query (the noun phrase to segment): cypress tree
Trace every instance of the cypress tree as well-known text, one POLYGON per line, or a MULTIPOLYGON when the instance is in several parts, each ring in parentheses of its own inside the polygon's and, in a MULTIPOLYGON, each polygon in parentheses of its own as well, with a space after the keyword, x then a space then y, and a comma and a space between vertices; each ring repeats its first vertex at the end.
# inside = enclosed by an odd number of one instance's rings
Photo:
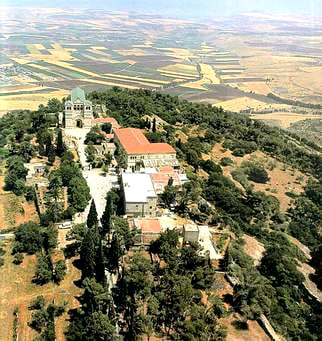
POLYGON ((91 229, 98 226, 98 219, 96 207, 94 200, 92 200, 89 212, 87 218, 87 226, 90 230, 91 229))
POLYGON ((60 128, 57 133, 56 149, 56 153, 60 158, 63 155, 66 150, 66 147, 63 141, 62 132, 62 131, 60 128))
MULTIPOLYGON (((48 163, 52 165, 53 165, 53 164, 55 161, 55 153, 54 148, 51 144, 48 148, 47 157, 48 155, 48 163)), ((46 149, 47 151, 47 146, 46 149)))
POLYGON ((106 287, 107 281, 106 283, 105 268, 104 254, 102 242, 100 239, 99 244, 99 245, 97 249, 96 262, 96 278, 97 282, 101 284, 104 287, 106 287))
POLYGON ((153 118, 152 128, 152 132, 154 132, 155 133, 157 129, 156 128, 156 118, 153 118))
POLYGON ((82 279, 86 278, 87 277, 95 277, 96 257, 97 252, 96 250, 95 235, 95 231, 91 229, 88 229, 85 235, 81 245, 80 254, 80 258, 82 269, 82 279))
POLYGON ((107 197, 106 204, 101 220, 101 226, 102 224, 101 231, 101 235, 103 239, 107 234, 109 234, 111 231, 111 220, 113 213, 113 203, 111 195, 108 195, 107 197))
POLYGON ((115 270, 119 271, 119 260, 122 255, 122 252, 120 243, 118 237, 116 233, 114 233, 112 238, 111 245, 108 252, 108 256, 107 263, 108 261, 107 267, 108 267, 110 271, 115 272, 115 270))
POLYGON ((48 135, 45 140, 46 140, 45 143, 45 155, 48 156, 50 151, 53 150, 54 152, 55 154, 55 152, 52 139, 50 135, 48 135))

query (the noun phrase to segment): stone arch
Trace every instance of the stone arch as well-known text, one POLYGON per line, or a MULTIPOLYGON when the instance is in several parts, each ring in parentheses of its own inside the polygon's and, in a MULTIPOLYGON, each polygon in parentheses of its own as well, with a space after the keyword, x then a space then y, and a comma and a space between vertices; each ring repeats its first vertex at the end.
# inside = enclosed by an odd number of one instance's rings
POLYGON ((83 123, 82 119, 76 119, 76 127, 79 128, 83 128, 83 123))

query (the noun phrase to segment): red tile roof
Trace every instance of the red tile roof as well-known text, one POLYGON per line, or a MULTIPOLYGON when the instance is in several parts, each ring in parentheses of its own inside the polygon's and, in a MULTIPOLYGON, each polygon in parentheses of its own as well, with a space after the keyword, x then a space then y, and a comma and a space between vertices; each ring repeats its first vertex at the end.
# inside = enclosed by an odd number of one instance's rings
POLYGON ((140 219, 138 222, 139 227, 140 227, 143 234, 146 233, 160 233, 161 231, 161 225, 159 220, 155 218, 151 218, 153 219, 140 219))
POLYGON ((113 129, 119 129, 120 127, 120 126, 116 120, 115 118, 111 117, 104 117, 106 118, 100 117, 102 118, 96 118, 92 120, 94 124, 100 124, 107 123, 111 123, 113 129))
POLYGON ((174 171, 173 167, 169 166, 165 166, 160 168, 159 172, 151 174, 151 178, 156 192, 159 193, 163 192, 165 187, 168 183, 169 179, 172 178, 173 180, 173 184, 174 186, 178 186, 181 184, 178 173, 174 171))
POLYGON ((136 128, 123 128, 121 129, 116 129, 114 132, 117 138, 128 155, 129 154, 169 154, 176 153, 175 149, 167 143, 150 143, 141 130, 136 128))

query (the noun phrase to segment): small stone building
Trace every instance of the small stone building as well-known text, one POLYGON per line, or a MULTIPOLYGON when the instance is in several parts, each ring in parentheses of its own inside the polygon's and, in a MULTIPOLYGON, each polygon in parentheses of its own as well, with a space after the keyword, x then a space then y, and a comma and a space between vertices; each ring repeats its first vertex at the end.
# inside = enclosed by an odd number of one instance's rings
POLYGON ((124 194, 124 198, 125 210, 126 215, 133 217, 138 217, 155 216, 157 208, 157 194, 156 194, 149 174, 139 173, 122 173, 122 189, 124 194))
POLYGON ((71 99, 65 102, 64 118, 64 122, 65 128, 76 128, 74 127, 90 129, 92 125, 93 111, 93 107, 91 101, 86 100, 85 93, 81 88, 77 87, 71 91, 71 99))
POLYGON ((160 222, 161 221, 157 218, 150 217, 148 218, 134 218, 131 222, 130 220, 130 225, 132 228, 136 228, 138 232, 138 234, 135 239, 135 244, 138 245, 148 246, 153 241, 160 237, 162 230, 160 222))
POLYGON ((199 238, 199 229, 197 225, 193 224, 185 224, 183 227, 184 241, 187 242, 198 242, 199 238))

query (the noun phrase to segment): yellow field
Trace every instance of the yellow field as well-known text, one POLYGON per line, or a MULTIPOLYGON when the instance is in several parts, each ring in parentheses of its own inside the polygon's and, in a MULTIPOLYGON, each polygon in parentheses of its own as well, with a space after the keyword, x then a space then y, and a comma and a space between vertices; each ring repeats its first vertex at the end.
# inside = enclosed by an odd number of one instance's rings
POLYGON ((208 89, 203 86, 206 84, 204 80, 202 79, 197 81, 185 83, 186 84, 182 85, 183 87, 188 88, 202 90, 206 90, 208 89))
POLYGON ((281 109, 286 108, 289 106, 282 104, 270 104, 266 103, 247 97, 239 97, 241 98, 237 98, 217 103, 215 105, 229 111, 237 112, 250 109, 255 111, 267 109, 281 109))
POLYGON ((39 44, 32 44, 36 47, 35 48, 39 50, 44 49, 45 51, 45 47, 41 44, 37 43, 39 44))
POLYGON ((110 78, 114 78, 124 80, 130 80, 141 82, 147 82, 151 84, 168 84, 169 82, 167 81, 157 80, 145 78, 122 75, 110 73, 105 73, 104 75, 109 77, 110 78))
POLYGON ((276 113, 263 114, 259 114, 251 115, 251 118, 259 120, 262 120, 276 122, 277 125, 283 128, 288 128, 290 127, 292 123, 294 123, 308 119, 321 119, 322 121, 322 115, 316 115, 302 114, 287 112, 274 112, 276 113))
POLYGON ((14 95, 15 93, 20 92, 23 90, 34 91, 46 89, 47 87, 36 86, 31 84, 29 85, 28 85, 17 87, 1 87, 0 90, 0 94, 3 93, 9 93, 14 95))
POLYGON ((213 84, 220 84, 220 78, 219 78, 214 70, 211 65, 201 63, 200 65, 199 63, 201 70, 201 72, 200 72, 203 77, 204 82, 207 82, 213 84))
POLYGON ((94 56, 90 55, 85 53, 81 54, 85 57, 90 60, 97 61, 101 61, 109 63, 122 63, 119 61, 113 60, 110 56, 106 55, 107 56, 101 56, 103 55, 99 56, 100 55, 94 56))
MULTIPOLYGON (((101 80, 85 79, 82 80, 90 83, 101 84, 111 86, 120 86, 120 83, 114 82, 107 81, 101 80)), ((121 84, 123 85, 121 86, 130 89, 136 89, 139 87, 135 86, 121 84)))
POLYGON ((190 82, 184 84, 183 87, 201 90, 207 90, 206 86, 204 85, 211 84, 220 84, 221 82, 220 78, 217 75, 215 71, 212 67, 211 65, 201 63, 200 65, 199 63, 200 69, 200 73, 202 77, 202 79, 196 81, 190 82))
POLYGON ((99 50, 106 50, 106 47, 100 46, 92 46, 92 49, 99 50))
POLYGON ((30 54, 22 56, 24 58, 11 58, 20 64, 25 64, 31 61, 39 60, 49 62, 62 61, 66 61, 75 60, 75 58, 71 56, 70 52, 74 49, 66 49, 57 43, 53 43, 51 49, 46 49, 50 54, 48 55, 42 54, 41 50, 46 48, 41 44, 27 44, 26 46, 30 53, 30 54))
POLYGON ((12 57, 11 59, 17 63, 20 64, 26 64, 30 63, 30 60, 28 59, 22 58, 12 57))
MULTIPOLYGON (((242 69, 238 69, 228 68, 224 68, 226 69, 219 68, 220 70, 223 74, 228 73, 234 72, 235 73, 242 73, 245 71, 242 69)), ((218 69, 218 67, 215 67, 215 69, 218 69)), ((240 75, 239 76, 240 78, 240 75)))
POLYGON ((189 49, 177 48, 157 48, 157 49, 166 51, 168 52, 167 55, 169 56, 178 58, 183 59, 193 58, 195 56, 193 52, 192 53, 189 49))
POLYGON ((0 97, 0 115, 2 115, 9 111, 20 109, 36 110, 40 104, 46 104, 50 98, 55 98, 61 99, 69 95, 69 91, 65 90, 58 90, 56 91, 48 92, 48 93, 21 95, 11 95, 3 97, 0 97))
POLYGON ((175 74, 190 76, 194 76, 198 75, 198 73, 196 67, 197 66, 186 64, 176 63, 178 64, 174 64, 163 67, 158 69, 158 71, 163 72, 171 72, 175 74))
POLYGON ((89 51, 96 54, 106 57, 111 57, 110 54, 109 54, 105 52, 104 53, 102 49, 98 49, 94 47, 92 47, 89 49, 87 50, 89 51))
POLYGON ((179 73, 172 71, 166 71, 159 69, 158 71, 163 75, 170 77, 175 77, 190 80, 188 79, 194 78, 198 75, 192 75, 184 73, 179 73))
POLYGON ((26 46, 28 50, 30 53, 31 54, 38 54, 40 53, 38 49, 39 48, 36 48, 34 44, 27 44, 26 46))
POLYGON ((231 86, 235 86, 239 88, 241 90, 247 92, 254 92, 258 94, 266 95, 273 91, 271 89, 266 82, 247 82, 245 83, 230 84, 231 86))
POLYGON ((125 56, 131 55, 138 56, 145 56, 146 54, 147 53, 143 50, 138 48, 133 48, 135 49, 123 50, 116 50, 120 55, 125 56))

